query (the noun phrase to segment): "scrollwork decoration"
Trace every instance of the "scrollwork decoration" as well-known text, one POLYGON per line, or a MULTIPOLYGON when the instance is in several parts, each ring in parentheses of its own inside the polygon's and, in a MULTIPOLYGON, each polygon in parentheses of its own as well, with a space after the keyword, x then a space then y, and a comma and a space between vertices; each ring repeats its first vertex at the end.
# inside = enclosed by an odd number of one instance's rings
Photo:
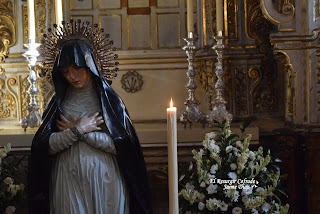
MULTIPOLYGON (((6 89, 6 80, 0 77, 0 118, 9 118, 12 111, 12 117, 17 117, 17 107, 15 97, 7 90, 6 89)), ((11 84, 16 84, 10 81, 14 80, 15 79, 10 79, 9 77, 7 84, 8 82, 11 84)))
POLYGON ((127 73, 123 75, 121 81, 122 87, 126 92, 130 93, 134 93, 140 90, 141 90, 143 83, 142 77, 138 72, 134 71, 128 71, 127 73))
POLYGON ((260 2, 261 9, 263 13, 264 16, 270 21, 275 24, 280 24, 288 22, 292 20, 295 14, 295 8, 293 4, 289 1, 284 1, 283 4, 280 5, 280 14, 274 6, 272 1, 262 0, 260 2))
POLYGON ((0 39, 1 37, 0 44, 0 62, 4 62, 9 53, 9 47, 12 47, 16 42, 16 37, 15 24, 13 10, 12 2, 8 0, 0 0, 0 39))

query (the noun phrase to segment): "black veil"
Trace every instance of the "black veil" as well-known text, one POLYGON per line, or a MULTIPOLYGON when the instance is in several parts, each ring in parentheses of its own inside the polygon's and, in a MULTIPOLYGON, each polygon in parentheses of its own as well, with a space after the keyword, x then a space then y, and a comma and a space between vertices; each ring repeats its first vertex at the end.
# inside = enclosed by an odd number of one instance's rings
POLYGON ((64 43, 57 56, 53 67, 52 74, 55 90, 55 94, 52 98, 42 116, 42 122, 32 142, 30 183, 31 206, 30 213, 34 214, 39 213, 49 213, 49 184, 51 169, 51 158, 48 154, 49 140, 51 133, 59 131, 56 125, 56 120, 61 112, 61 104, 65 96, 69 83, 64 79, 63 74, 58 70, 62 66, 67 66, 75 63, 78 66, 88 67, 93 74, 93 82, 101 102, 102 114, 104 118, 105 124, 114 142, 117 152, 117 158, 120 169, 124 176, 129 193, 130 209, 130 214, 137 214, 152 213, 151 200, 148 184, 145 162, 141 149, 139 141, 125 106, 122 100, 110 86, 105 79, 90 48, 83 40, 70 40, 64 43))

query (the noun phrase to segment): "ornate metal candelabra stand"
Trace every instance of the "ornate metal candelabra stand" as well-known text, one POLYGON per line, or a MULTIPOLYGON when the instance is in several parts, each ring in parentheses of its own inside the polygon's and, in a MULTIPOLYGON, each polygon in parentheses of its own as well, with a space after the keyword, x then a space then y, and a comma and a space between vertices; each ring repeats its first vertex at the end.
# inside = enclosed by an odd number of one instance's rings
POLYGON ((39 114, 39 106, 36 99, 37 98, 38 90, 37 85, 36 87, 37 75, 35 69, 37 58, 39 55, 39 51, 38 53, 37 49, 40 45, 41 44, 31 42, 31 43, 24 45, 29 49, 22 55, 27 58, 30 71, 29 77, 28 79, 30 83, 30 88, 29 86, 28 92, 30 96, 30 102, 28 106, 26 107, 28 111, 28 114, 21 121, 21 125, 24 129, 25 131, 28 126, 32 128, 36 126, 40 126, 41 118, 39 114))
POLYGON ((226 106, 226 102, 223 97, 224 84, 222 79, 224 74, 223 65, 223 61, 224 43, 224 39, 225 39, 222 35, 222 31, 218 33, 218 35, 214 39, 218 42, 213 47, 217 54, 217 60, 215 72, 217 77, 217 80, 215 86, 216 98, 212 100, 213 111, 212 109, 207 116, 207 120, 209 124, 211 124, 216 120, 221 122, 222 121, 226 119, 232 120, 232 115, 227 111, 226 106))
POLYGON ((188 57, 188 62, 189 62, 187 75, 189 79, 189 81, 186 87, 188 90, 189 96, 185 103, 186 107, 186 111, 181 115, 180 119, 182 123, 183 123, 186 128, 186 123, 199 122, 204 126, 206 122, 206 116, 197 106, 201 103, 195 97, 195 91, 197 87, 197 86, 194 80, 196 73, 194 70, 194 58, 197 51, 195 44, 197 40, 194 36, 193 32, 189 32, 188 34, 189 34, 188 38, 184 38, 185 42, 186 40, 187 45, 183 47, 183 50, 185 50, 188 57))

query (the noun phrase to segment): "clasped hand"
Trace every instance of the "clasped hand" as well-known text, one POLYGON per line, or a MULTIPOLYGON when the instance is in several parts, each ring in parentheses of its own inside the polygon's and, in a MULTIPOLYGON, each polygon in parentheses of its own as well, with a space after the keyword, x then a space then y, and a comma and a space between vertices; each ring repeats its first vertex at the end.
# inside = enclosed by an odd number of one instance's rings
POLYGON ((60 131, 65 131, 63 130, 69 129, 77 125, 82 131, 84 134, 87 133, 94 131, 100 130, 102 129, 98 126, 100 125, 104 122, 103 118, 101 116, 97 116, 99 115, 99 111, 92 116, 85 115, 79 119, 78 120, 74 117, 71 115, 70 117, 71 121, 70 121, 61 114, 60 113, 61 120, 57 120, 57 126, 60 131))

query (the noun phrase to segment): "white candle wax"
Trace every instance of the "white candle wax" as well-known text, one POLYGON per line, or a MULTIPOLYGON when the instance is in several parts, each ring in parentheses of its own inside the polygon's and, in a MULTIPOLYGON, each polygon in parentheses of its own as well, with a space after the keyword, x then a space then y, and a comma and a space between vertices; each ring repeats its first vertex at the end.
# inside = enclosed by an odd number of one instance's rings
POLYGON ((28 21, 29 27, 29 43, 35 43, 35 17, 34 4, 34 0, 28 0, 28 11, 29 17, 28 15, 29 23, 28 21))
POLYGON ((63 20, 63 13, 62 4, 62 0, 56 0, 55 3, 56 1, 55 7, 56 5, 55 9, 56 23, 58 26, 62 24, 61 23, 63 20))
POLYGON ((172 100, 171 98, 170 107, 171 108, 167 108, 167 129, 168 151, 168 175, 169 183, 168 181, 169 187, 169 214, 178 214, 179 212, 178 195, 178 175, 177 154, 177 126, 176 111, 176 107, 172 107, 172 100))
POLYGON ((223 31, 223 0, 216 0, 216 14, 217 32, 222 31, 223 31))
POLYGON ((188 32, 193 32, 194 30, 194 24, 193 15, 194 17, 193 10, 193 0, 187 0, 187 28, 188 32))

